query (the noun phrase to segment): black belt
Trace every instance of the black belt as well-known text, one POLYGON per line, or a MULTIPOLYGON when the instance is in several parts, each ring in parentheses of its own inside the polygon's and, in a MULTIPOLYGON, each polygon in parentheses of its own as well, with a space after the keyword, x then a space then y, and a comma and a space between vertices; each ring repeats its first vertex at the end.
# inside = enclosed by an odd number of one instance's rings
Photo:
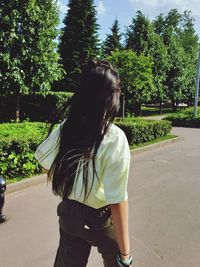
POLYGON ((96 209, 94 208, 77 201, 68 199, 66 199, 62 201, 59 206, 60 206, 60 216, 62 213, 62 209, 68 208, 67 207, 67 206, 79 209, 82 215, 82 216, 84 223, 84 228, 87 229, 97 230, 105 228, 109 226, 111 221, 111 209, 109 205, 96 209))

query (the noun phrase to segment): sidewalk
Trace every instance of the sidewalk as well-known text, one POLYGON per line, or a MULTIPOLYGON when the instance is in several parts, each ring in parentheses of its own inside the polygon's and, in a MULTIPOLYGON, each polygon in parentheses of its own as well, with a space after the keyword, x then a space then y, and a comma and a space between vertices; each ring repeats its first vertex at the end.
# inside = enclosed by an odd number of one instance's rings
POLYGON ((167 116, 168 115, 157 115, 153 116, 146 116, 142 117, 143 119, 152 120, 161 120, 167 116))
MULTIPOLYGON (((173 128, 172 134, 184 136, 184 140, 173 144, 140 154, 133 155, 131 165, 129 185, 130 217, 130 224, 131 244, 136 262, 135 267, 186 267, 191 266, 196 267, 200 267, 200 215, 200 181, 199 177, 200 169, 199 165, 200 161, 200 129, 173 128)), ((1 240, 0 245, 0 266, 5 267, 49 267, 53 265, 55 255, 58 242, 58 229, 56 213, 56 206, 59 200, 52 195, 50 185, 48 188, 44 182, 39 184, 22 190, 7 194, 5 210, 9 220, 5 223, 0 225, 0 236, 1 240)), ((88 267, 103 267, 101 258, 94 247, 89 260, 88 267)))

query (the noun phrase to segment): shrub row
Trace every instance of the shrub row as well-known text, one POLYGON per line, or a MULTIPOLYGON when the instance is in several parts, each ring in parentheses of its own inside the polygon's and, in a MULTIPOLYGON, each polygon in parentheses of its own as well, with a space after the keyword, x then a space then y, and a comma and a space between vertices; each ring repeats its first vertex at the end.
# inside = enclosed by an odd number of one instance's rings
POLYGON ((125 133, 127 137, 130 146, 144 143, 165 136, 170 133, 172 127, 170 122, 166 121, 147 120, 141 119, 131 119, 133 120, 127 119, 129 120, 120 121, 116 121, 116 125, 120 127, 125 133))
MULTIPOLYGON (((73 93, 65 92, 49 92, 46 94, 38 93, 27 95, 22 95, 20 98, 20 118, 21 120, 25 119, 29 119, 31 121, 46 121, 51 122, 53 119, 57 111, 63 104, 66 101, 73 95, 73 93)), ((16 106, 16 98, 13 94, 9 96, 5 96, 0 98, 0 108, 1 106, 0 115, 0 122, 9 122, 15 120, 16 106)))
POLYGON ((189 108, 180 112, 171 114, 164 118, 164 120, 167 120, 171 122, 172 124, 172 126, 183 127, 189 127, 200 128, 200 113, 199 109, 196 117, 195 117, 193 112, 193 108, 189 108))
MULTIPOLYGON (((18 177, 26 177, 34 175, 41 172, 41 168, 37 162, 34 157, 34 152, 39 144, 46 138, 48 130, 48 125, 44 123, 39 122, 35 123, 31 122, 24 122, 22 123, 4 123, 0 124, 0 174, 4 176, 5 178, 10 179, 18 177)), ((137 120, 127 120, 123 122, 119 120, 115 122, 125 133, 128 139, 130 145, 143 143, 165 135, 169 133, 171 128, 170 122, 162 121, 151 121, 141 120, 135 119, 137 120)))

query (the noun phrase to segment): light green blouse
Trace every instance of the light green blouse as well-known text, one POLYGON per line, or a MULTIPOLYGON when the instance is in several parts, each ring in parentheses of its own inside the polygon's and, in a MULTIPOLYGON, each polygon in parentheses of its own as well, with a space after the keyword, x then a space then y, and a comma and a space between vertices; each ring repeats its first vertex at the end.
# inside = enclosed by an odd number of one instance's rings
MULTIPOLYGON (((94 177, 94 181, 91 192, 84 203, 84 197, 82 165, 81 160, 78 165, 79 171, 76 172, 75 180, 72 191, 69 197, 69 199, 75 200, 95 208, 99 208, 109 204, 119 203, 128 199, 127 189, 130 161, 130 152, 127 139, 124 133, 120 128, 113 124, 111 126, 105 135, 98 149, 95 161, 96 169, 98 177, 94 177)), ((44 142, 40 144, 35 153, 35 156, 44 169, 49 170, 58 152, 59 146, 59 142, 60 124, 49 136, 44 142)), ((92 162, 89 162, 88 187, 90 189, 92 182, 93 173, 92 162)))

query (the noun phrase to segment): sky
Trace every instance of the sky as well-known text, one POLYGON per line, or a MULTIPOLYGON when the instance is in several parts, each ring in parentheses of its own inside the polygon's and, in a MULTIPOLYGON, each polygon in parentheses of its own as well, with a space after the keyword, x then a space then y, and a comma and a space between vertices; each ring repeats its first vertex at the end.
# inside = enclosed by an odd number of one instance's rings
MULTIPOLYGON (((131 24, 132 19, 135 15, 137 10, 141 10, 144 15, 148 16, 152 20, 161 13, 167 14, 170 10, 176 8, 181 14, 186 10, 191 11, 193 16, 195 20, 194 23, 196 31, 200 38, 200 4, 199 0, 95 0, 94 2, 96 7, 97 13, 97 21, 100 26, 99 32, 99 36, 101 40, 105 40, 106 34, 110 33, 110 29, 116 17, 119 21, 121 32, 124 32, 127 26, 131 24)), ((68 0, 57 0, 60 8, 60 22, 59 29, 63 26, 62 22, 65 15, 67 11, 68 0)))

